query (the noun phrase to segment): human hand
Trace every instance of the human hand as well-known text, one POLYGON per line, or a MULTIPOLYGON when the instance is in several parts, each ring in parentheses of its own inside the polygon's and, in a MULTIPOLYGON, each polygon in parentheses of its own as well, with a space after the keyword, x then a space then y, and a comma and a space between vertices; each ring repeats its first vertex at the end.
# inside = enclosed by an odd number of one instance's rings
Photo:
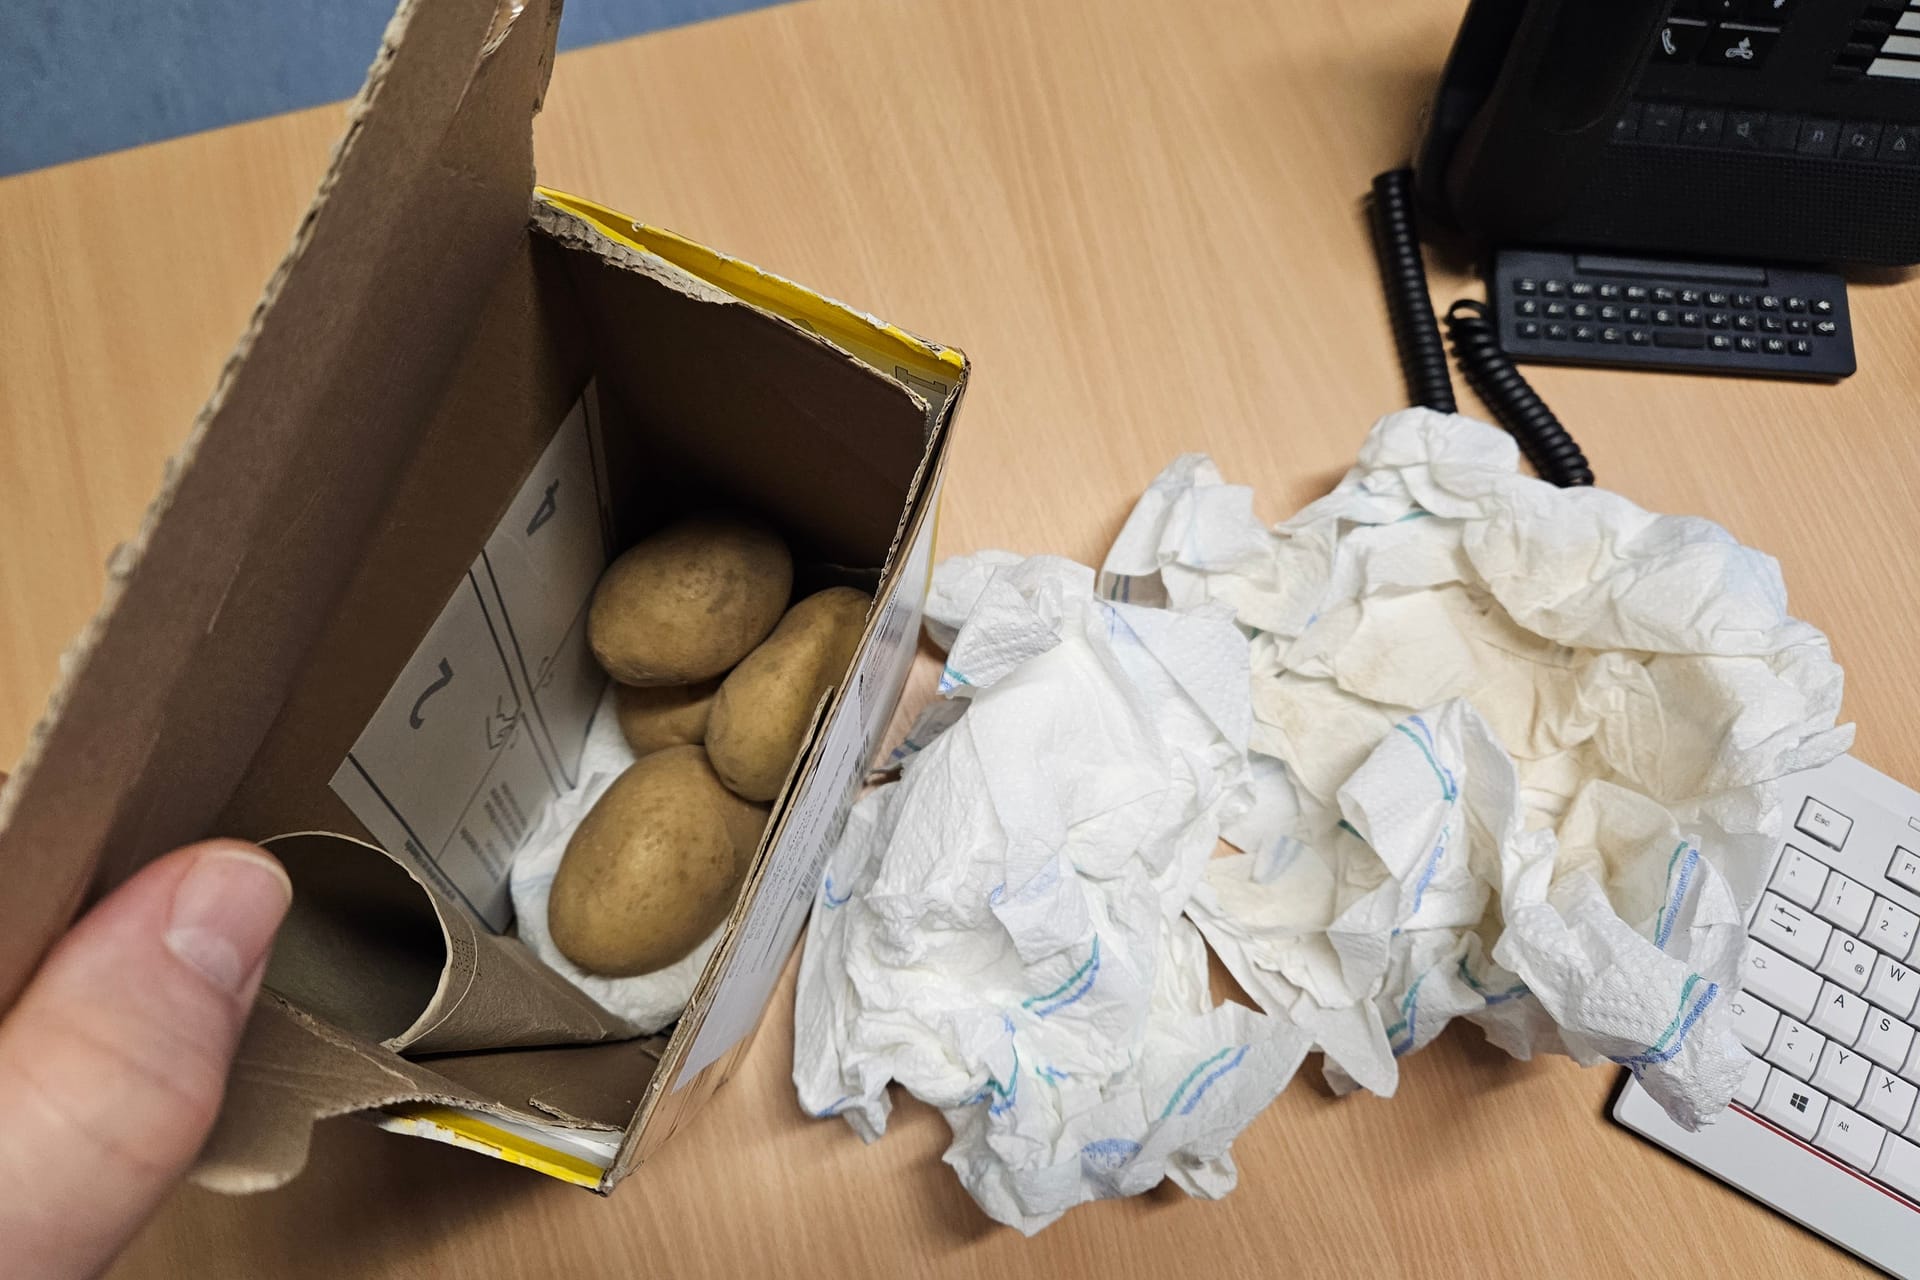
POLYGON ((256 846, 218 839, 178 849, 147 866, 99 903, 51 950, 15 1007, 0 1020, 0 1276, 51 1278, 90 1276, 105 1268, 194 1160, 218 1112, 230 1063, 264 970, 271 943, 291 900, 290 885, 279 864, 256 846))

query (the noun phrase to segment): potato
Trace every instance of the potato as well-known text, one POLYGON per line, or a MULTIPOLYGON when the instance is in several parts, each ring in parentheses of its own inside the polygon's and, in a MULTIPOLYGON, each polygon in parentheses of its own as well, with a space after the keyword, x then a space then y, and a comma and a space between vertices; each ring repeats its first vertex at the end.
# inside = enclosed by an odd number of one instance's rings
POLYGON ((716 679, 693 684, 644 687, 618 685, 616 691, 616 712, 622 733, 638 758, 671 746, 698 745, 703 742, 714 696, 720 682, 716 679))
POLYGON ((725 678, 715 698, 707 729, 706 750, 714 769, 728 788, 749 800, 770 801, 777 794, 798 751, 814 709, 823 693, 843 675, 858 643, 872 598, 850 587, 834 587, 804 598, 786 613, 770 636, 725 678))
POLYGON ((683 958, 723 920, 732 907, 767 812, 728 793, 708 765, 702 748, 684 745, 655 752, 635 763, 611 785, 576 828, 555 877, 548 904, 548 927, 557 949, 580 968, 603 976, 622 977, 652 972, 683 958))
POLYGON ((734 666, 768 635, 786 607, 792 584, 792 556, 777 534, 758 522, 730 515, 708 514, 682 519, 636 544, 611 563, 595 589, 588 617, 589 645, 603 668, 622 684, 641 686, 685 684, 717 677, 734 666))

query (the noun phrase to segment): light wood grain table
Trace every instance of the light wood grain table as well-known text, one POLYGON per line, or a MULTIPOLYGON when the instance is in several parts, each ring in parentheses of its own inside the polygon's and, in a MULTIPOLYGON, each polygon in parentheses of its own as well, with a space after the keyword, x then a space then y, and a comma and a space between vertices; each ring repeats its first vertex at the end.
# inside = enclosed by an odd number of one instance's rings
MULTIPOLYGON (((1205 449, 1277 519, 1325 490, 1346 466, 1370 421, 1403 401, 1359 203, 1372 174, 1403 159, 1462 7, 1458 0, 927 0, 815 0, 562 56, 537 134, 540 178, 670 226, 970 352, 976 369, 947 486, 941 553, 995 546, 1098 560, 1142 486, 1177 453, 1205 449)), ((843 1125, 804 1119, 792 1096, 790 973, 744 1070, 684 1134, 607 1201, 481 1158, 339 1122, 322 1128, 310 1170, 289 1189, 240 1201, 182 1191, 123 1259, 120 1276, 813 1275, 1832 1275, 1858 1270, 1846 1257, 1603 1121, 1613 1072, 1509 1060, 1465 1028, 1412 1059, 1398 1097, 1336 1100, 1306 1071, 1235 1146, 1241 1188, 1217 1204, 1170 1192, 1081 1208, 1031 1242, 984 1219, 939 1160, 948 1136, 939 1115, 907 1100, 884 1141, 864 1148, 843 1125)), ((108 551, 134 524, 305 206, 342 116, 328 107, 0 182, 0 728, 0 760, 16 757, 67 640, 96 603, 108 551)), ((1583 442, 1602 481, 1656 510, 1703 513, 1781 558, 1797 612, 1827 629, 1846 668, 1860 755, 1893 774, 1920 780, 1915 604, 1920 597, 1919 287, 1881 282, 1854 291, 1861 374, 1839 387, 1541 369, 1535 381, 1583 442)), ((1442 299, 1475 286, 1439 274, 1442 299)))

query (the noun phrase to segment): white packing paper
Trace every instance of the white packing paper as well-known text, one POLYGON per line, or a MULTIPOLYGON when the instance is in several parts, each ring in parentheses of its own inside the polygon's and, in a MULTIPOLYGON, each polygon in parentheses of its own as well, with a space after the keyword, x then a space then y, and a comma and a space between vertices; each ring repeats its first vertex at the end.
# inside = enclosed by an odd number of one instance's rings
POLYGON ((910 733, 900 780, 872 791, 855 806, 821 883, 798 982, 794 1078, 802 1105, 816 1116, 841 1115, 868 1141, 885 1131, 891 1080, 943 1111, 954 1135, 946 1159, 989 1216, 1033 1233, 1084 1200, 1142 1192, 1167 1177, 1192 1194, 1218 1197, 1235 1184, 1228 1144, 1293 1076, 1309 1038, 1286 1023, 1210 997, 1204 944, 1182 912, 1205 871, 1222 823, 1250 807, 1248 645, 1223 608, 1150 609, 1095 599, 1093 571, 1066 560, 989 554, 944 563, 933 578, 928 630, 951 645, 936 707, 910 733))
POLYGON ((1226 484, 1203 455, 1181 457, 1144 494, 1102 569, 1103 594, 1185 610, 1229 606, 1251 639, 1255 802, 1226 833, 1244 853, 1210 862, 1188 914, 1261 1008, 1311 1035, 1335 1087, 1394 1091, 1399 1060, 1463 1015, 1516 1057, 1544 1051, 1628 1065, 1679 1124, 1697 1128, 1726 1106, 1746 1064, 1727 1010, 1745 943, 1743 926, 1783 824, 1771 783, 1845 751, 1853 731, 1835 727, 1843 681, 1822 633, 1789 615, 1777 564, 1704 519, 1654 515, 1603 489, 1558 489, 1522 474, 1511 438, 1472 420, 1412 409, 1380 420, 1339 487, 1272 531, 1253 519, 1250 490, 1226 484))
POLYGON ((547 927, 548 901, 552 883, 572 834, 594 804, 636 759, 619 726, 614 704, 616 687, 609 681, 589 729, 579 768, 580 784, 551 804, 539 825, 515 859, 510 872, 510 891, 520 939, 543 961, 609 1011, 635 1023, 640 1034, 651 1034, 674 1022, 686 1006, 703 969, 724 932, 724 922, 686 956, 663 969, 633 977, 611 978, 589 973, 572 964, 554 944, 547 927))

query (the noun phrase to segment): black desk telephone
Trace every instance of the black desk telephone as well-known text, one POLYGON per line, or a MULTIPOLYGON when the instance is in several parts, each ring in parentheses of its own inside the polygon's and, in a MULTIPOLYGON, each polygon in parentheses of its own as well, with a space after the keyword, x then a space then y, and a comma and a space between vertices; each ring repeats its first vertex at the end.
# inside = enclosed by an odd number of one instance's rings
POLYGON ((1851 331, 1841 267, 1920 264, 1920 0, 1471 0, 1423 127, 1413 169, 1384 174, 1374 183, 1373 222, 1402 360, 1415 403, 1451 410, 1452 388, 1417 245, 1416 216, 1493 256, 1488 303, 1457 302, 1447 315, 1448 337, 1468 378, 1546 478, 1562 484, 1593 482, 1580 451, 1512 366, 1511 359, 1833 379, 1854 372, 1851 331))
POLYGON ((1920 262, 1920 7, 1893 0, 1472 0, 1448 61, 1415 162, 1422 213, 1487 245, 1531 244, 1771 263, 1904 265, 1920 262))

